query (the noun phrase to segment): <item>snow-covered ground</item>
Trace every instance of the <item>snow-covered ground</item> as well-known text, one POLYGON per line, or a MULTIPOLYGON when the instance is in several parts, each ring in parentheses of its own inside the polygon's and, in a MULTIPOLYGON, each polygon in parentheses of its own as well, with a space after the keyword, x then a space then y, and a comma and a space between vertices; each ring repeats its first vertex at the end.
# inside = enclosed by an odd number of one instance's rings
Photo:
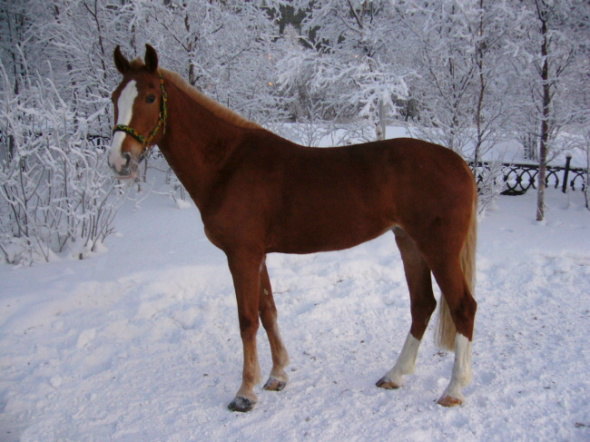
MULTIPOLYGON (((268 261, 279 310, 280 327, 291 357, 290 382, 282 393, 259 391, 259 403, 250 414, 231 413, 225 408, 238 387, 241 373, 241 348, 233 289, 223 254, 206 241, 197 209, 179 210, 164 196, 152 195, 138 207, 124 206, 117 219, 118 234, 107 241, 108 252, 84 261, 64 260, 30 268, 0 267, 0 440, 137 441, 246 440, 266 441, 327 440, 469 441, 474 440, 590 440, 590 212, 584 209, 582 194, 549 192, 547 222, 534 223, 535 194, 501 198, 480 223, 477 297, 479 306, 474 354, 474 382, 466 389, 467 403, 451 410, 434 403, 448 382, 453 356, 434 347, 430 329, 420 353, 416 372, 399 391, 378 390, 373 384, 391 367, 405 339, 410 320, 407 292, 400 260, 391 234, 345 252, 299 256, 271 255, 268 261)), ((270 370, 270 354, 262 329, 258 340, 263 371, 270 370)))

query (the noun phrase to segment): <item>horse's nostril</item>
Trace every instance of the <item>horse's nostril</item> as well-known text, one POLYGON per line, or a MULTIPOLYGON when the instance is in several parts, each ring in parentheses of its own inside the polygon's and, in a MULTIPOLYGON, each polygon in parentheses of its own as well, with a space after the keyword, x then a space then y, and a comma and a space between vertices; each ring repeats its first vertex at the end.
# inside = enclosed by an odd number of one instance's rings
POLYGON ((128 153, 126 152, 121 155, 125 158, 125 163, 123 167, 124 169, 128 169, 130 165, 131 159, 131 155, 128 153))

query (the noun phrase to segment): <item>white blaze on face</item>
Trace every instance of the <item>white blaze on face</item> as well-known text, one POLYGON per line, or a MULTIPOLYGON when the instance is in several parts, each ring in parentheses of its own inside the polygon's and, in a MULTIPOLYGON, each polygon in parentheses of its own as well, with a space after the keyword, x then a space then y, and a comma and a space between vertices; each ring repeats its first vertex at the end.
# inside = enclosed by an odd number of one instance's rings
MULTIPOLYGON (((138 93, 135 80, 130 80, 122 90, 117 102, 118 116, 116 124, 119 125, 129 125, 132 118, 133 105, 138 93)), ((126 133, 118 131, 113 134, 111 147, 109 153, 109 164, 117 171, 121 171, 125 165, 127 160, 122 156, 122 144, 125 137, 126 133)))

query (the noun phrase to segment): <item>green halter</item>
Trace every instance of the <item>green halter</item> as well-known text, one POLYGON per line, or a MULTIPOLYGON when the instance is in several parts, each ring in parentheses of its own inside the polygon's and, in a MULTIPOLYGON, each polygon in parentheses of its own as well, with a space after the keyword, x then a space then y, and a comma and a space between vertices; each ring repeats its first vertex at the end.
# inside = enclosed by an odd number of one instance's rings
POLYGON ((121 124, 116 125, 113 130, 113 133, 120 131, 130 135, 145 147, 148 147, 160 129, 162 130, 162 134, 164 134, 166 129, 166 122, 168 115, 167 101, 168 97, 164 85, 164 80, 163 75, 159 74, 160 81, 161 97, 160 110, 157 124, 150 132, 147 137, 145 137, 132 127, 121 124))

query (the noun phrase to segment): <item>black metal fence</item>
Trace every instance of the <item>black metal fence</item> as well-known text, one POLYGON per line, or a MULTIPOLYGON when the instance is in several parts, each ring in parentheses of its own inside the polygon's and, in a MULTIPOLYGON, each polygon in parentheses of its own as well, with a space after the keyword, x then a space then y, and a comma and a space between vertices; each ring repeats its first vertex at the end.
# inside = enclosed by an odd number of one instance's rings
MULTIPOLYGON (((514 163, 502 163, 501 165, 487 162, 479 162, 475 167, 472 163, 471 165, 479 185, 483 183, 485 177, 494 171, 491 169, 499 170, 496 175, 494 183, 498 185, 497 180, 501 180, 502 188, 503 186, 502 194, 507 195, 521 195, 525 193, 530 189, 536 189, 538 180, 539 166, 534 164, 514 163)), ((581 191, 585 190, 588 170, 584 168, 574 168, 570 166, 571 157, 567 156, 565 166, 547 166, 545 181, 547 187, 552 188, 561 189, 564 193, 570 190, 577 191, 581 191)))
MULTIPOLYGON (((502 163, 500 167, 500 173, 498 174, 502 181, 504 189, 501 194, 512 195, 520 195, 525 193, 530 189, 536 189, 538 180, 539 165, 516 163, 502 163)), ((571 158, 567 157, 565 166, 547 166, 545 181, 547 187, 561 189, 564 193, 568 190, 577 190, 582 191, 586 188, 587 170, 584 168, 572 168, 570 165, 571 158)), ((498 166, 491 163, 481 162, 474 168, 478 183, 482 183, 483 177, 486 173, 490 173, 492 168, 498 166)))

